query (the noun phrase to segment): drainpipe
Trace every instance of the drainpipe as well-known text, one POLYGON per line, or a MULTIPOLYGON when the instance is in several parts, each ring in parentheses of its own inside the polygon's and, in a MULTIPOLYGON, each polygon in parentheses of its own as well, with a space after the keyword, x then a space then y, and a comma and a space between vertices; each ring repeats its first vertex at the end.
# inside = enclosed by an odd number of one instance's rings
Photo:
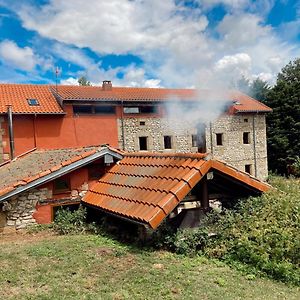
POLYGON ((37 116, 38 115, 34 114, 33 121, 34 136, 34 148, 38 147, 37 146, 37 142, 36 127, 36 120, 37 116))
POLYGON ((253 114, 252 124, 253 136, 253 143, 254 159, 254 163, 255 173, 255 177, 257 177, 257 163, 256 146, 256 140, 255 123, 255 114, 253 114))
POLYGON ((122 139, 122 150, 125 150, 125 140, 124 125, 124 114, 123 116, 124 111, 123 100, 121 100, 121 123, 122 139))
POLYGON ((212 122, 210 122, 210 134, 211 146, 210 144, 211 148, 211 153, 213 159, 213 137, 212 126, 212 122))
POLYGON ((9 135, 10 153, 10 159, 13 160, 15 156, 14 138, 13 129, 12 109, 12 105, 8 105, 7 107, 8 123, 9 135))

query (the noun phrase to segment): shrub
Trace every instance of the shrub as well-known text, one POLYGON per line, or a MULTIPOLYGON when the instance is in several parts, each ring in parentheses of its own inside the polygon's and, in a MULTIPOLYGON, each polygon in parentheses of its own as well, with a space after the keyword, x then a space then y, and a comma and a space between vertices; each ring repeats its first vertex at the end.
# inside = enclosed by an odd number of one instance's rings
POLYGON ((54 230, 56 230, 58 233, 63 235, 68 234, 74 234, 86 232, 88 230, 88 226, 86 222, 86 218, 87 214, 86 209, 81 206, 76 210, 72 211, 68 209, 59 209, 57 212, 53 226, 54 230))
POLYGON ((299 181, 292 179, 288 180, 281 178, 273 178, 273 184, 282 190, 273 190, 259 197, 255 198, 251 197, 241 202, 236 210, 226 211, 220 215, 214 226, 216 232, 218 232, 217 238, 208 242, 205 250, 207 255, 223 259, 238 261, 254 268, 267 274, 273 278, 288 282, 300 284, 300 272, 299 268, 300 260, 300 239, 299 235, 300 229, 300 190, 299 181))

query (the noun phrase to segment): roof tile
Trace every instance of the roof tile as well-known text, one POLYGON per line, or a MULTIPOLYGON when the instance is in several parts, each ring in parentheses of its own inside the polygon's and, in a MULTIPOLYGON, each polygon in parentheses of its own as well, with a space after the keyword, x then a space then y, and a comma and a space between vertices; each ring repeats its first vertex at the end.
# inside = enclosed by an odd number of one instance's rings
POLYGON ((269 186, 242 172, 239 172, 235 169, 219 161, 212 160, 208 160, 206 154, 151 153, 147 152, 143 153, 127 153, 124 158, 99 180, 86 194, 83 199, 83 202, 103 209, 111 213, 125 217, 132 220, 138 221, 155 229, 162 221, 166 217, 203 177, 211 168, 213 168, 230 176, 246 185, 248 185, 259 191, 263 191, 268 190, 269 186))

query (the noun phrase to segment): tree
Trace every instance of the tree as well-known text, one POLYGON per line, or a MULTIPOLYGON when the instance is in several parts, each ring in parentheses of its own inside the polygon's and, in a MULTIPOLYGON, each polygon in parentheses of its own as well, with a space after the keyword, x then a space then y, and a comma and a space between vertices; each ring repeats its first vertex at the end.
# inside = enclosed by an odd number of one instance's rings
POLYGON ((269 157, 269 168, 282 174, 287 174, 290 167, 298 158, 300 151, 300 70, 300 57, 284 67, 278 75, 276 84, 269 92, 264 102, 273 109, 273 112, 267 116, 268 153, 269 157))
POLYGON ((82 86, 91 86, 91 82, 86 79, 87 78, 83 76, 79 78, 78 81, 79 85, 82 86))
POLYGON ((256 78, 258 79, 253 80, 250 85, 249 88, 249 95, 255 99, 259 100, 260 101, 265 102, 270 91, 270 87, 267 82, 260 79, 260 78, 256 78))

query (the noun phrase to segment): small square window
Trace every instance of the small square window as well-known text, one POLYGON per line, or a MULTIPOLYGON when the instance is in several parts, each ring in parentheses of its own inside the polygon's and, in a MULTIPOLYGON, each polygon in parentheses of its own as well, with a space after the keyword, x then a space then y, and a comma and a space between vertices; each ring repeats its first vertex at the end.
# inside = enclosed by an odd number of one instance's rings
POLYGON ((251 174, 251 164, 247 164, 246 166, 245 164, 245 172, 251 174))
POLYGON ((243 132, 243 144, 250 144, 250 132, 243 132))
POLYGON ((221 133, 217 133, 216 136, 216 145, 220 146, 223 145, 223 134, 221 133))
POLYGON ((37 99, 31 98, 32 99, 27 99, 29 105, 32 106, 39 106, 39 103, 37 99))
POLYGON ((248 118, 245 118, 244 121, 246 123, 248 123, 248 118))
POLYGON ((147 139, 147 137, 143 136, 141 137, 139 137, 139 146, 140 150, 148 150, 147 139))
POLYGON ((172 149, 172 137, 170 136, 164 136, 164 149, 172 149))
POLYGON ((140 121, 140 126, 145 126, 145 121, 140 121))
POLYGON ((70 187, 70 178, 65 176, 58 178, 54 180, 53 185, 53 194, 57 194, 69 192, 71 190, 70 187))

